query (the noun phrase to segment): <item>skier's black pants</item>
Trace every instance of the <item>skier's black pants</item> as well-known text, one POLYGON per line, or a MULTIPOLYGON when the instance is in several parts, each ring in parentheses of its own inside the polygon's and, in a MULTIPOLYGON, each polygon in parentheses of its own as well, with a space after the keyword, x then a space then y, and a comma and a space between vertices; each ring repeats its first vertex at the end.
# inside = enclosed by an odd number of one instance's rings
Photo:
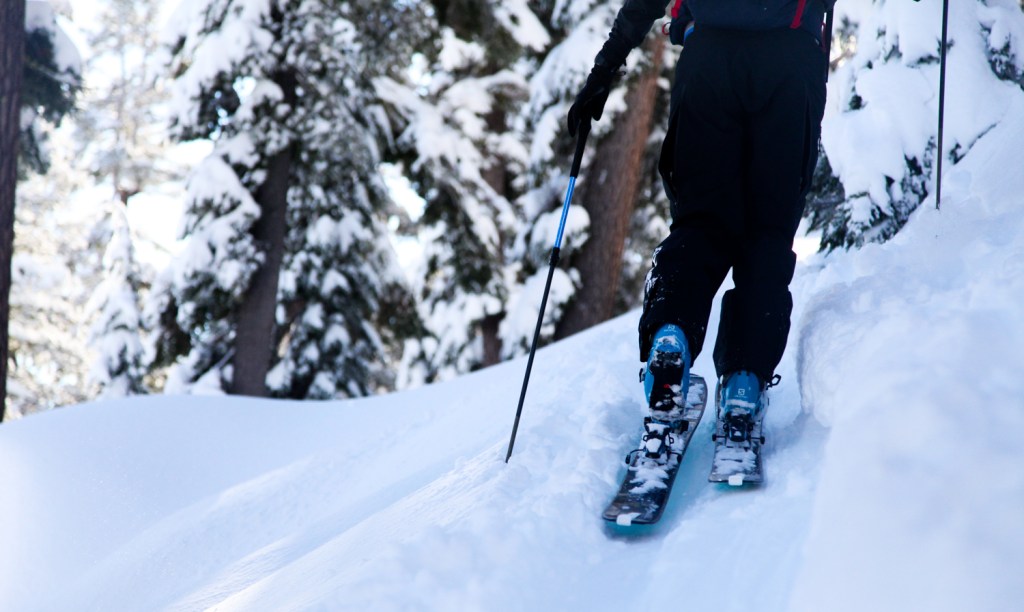
POLYGON ((792 246, 815 164, 825 97, 826 56, 813 38, 801 29, 752 32, 698 28, 689 39, 677 66, 670 125, 662 152, 661 171, 672 206, 671 235, 656 249, 646 287, 644 309, 640 324, 641 361, 647 359, 653 334, 663 325, 674 322, 685 331, 694 360, 702 348, 714 296, 731 268, 735 287, 724 295, 714 358, 719 376, 741 369, 750 370, 769 381, 782 356, 789 332, 792 300, 788 287, 796 265, 792 246))

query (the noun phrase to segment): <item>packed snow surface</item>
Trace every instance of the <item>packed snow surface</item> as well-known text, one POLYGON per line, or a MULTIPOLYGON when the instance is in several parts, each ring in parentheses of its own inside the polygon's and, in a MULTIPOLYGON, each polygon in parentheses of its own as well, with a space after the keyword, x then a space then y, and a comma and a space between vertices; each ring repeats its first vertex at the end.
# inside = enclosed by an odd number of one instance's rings
MULTIPOLYGON (((802 262, 793 285, 796 308, 789 349, 765 419, 766 484, 756 490, 709 484, 711 409, 685 457, 667 513, 655 530, 624 537, 599 518, 625 470, 621 459, 637 444, 643 410, 635 337, 636 311, 543 350, 537 356, 515 453, 507 466, 503 460, 525 363, 514 361, 441 385, 356 402, 298 403, 228 397, 166 396, 97 403, 42 414, 0 425, 0 610, 545 610, 992 611, 1018 609, 1024 598, 1024 260, 1024 175, 1017 150, 1024 136, 1024 109, 1019 95, 1001 123, 983 136, 947 176, 941 213, 927 200, 893 242, 802 262)), ((713 378, 708 349, 693 366, 696 373, 713 378)))

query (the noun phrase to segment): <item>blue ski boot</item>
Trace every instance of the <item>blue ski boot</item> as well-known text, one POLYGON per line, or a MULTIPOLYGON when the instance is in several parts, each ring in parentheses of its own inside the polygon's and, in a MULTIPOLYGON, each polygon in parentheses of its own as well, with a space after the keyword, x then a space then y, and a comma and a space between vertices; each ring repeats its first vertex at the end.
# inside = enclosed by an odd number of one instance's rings
POLYGON ((655 334, 643 378, 651 419, 658 424, 673 426, 682 421, 685 412, 691 361, 687 340, 681 328, 672 324, 661 327, 655 334))
POLYGON ((755 424, 760 422, 766 401, 765 394, 766 385, 756 374, 743 370, 724 375, 720 384, 719 399, 719 417, 723 424, 722 433, 730 440, 736 442, 749 442, 755 424))

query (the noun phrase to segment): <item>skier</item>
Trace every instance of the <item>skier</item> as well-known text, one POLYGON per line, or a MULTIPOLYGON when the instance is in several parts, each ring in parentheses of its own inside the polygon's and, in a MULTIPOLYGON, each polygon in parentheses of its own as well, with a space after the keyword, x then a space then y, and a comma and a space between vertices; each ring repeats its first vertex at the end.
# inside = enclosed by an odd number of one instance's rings
MULTIPOLYGON (((761 415, 764 393, 784 352, 793 304, 789 288, 796 262, 792 246, 817 158, 817 145, 825 100, 827 53, 822 44, 824 13, 836 0, 676 0, 669 35, 675 43, 687 42, 676 67, 669 124, 658 164, 671 207, 670 235, 656 248, 646 285, 643 312, 639 327, 640 358, 647 363, 643 378, 650 412, 648 423, 675 425, 681 418, 687 392, 689 367, 702 349, 714 296, 731 268, 735 287, 724 295, 714 357, 719 383, 719 402, 729 435, 744 436, 761 415)), ((569 131, 574 136, 582 121, 599 120, 619 69, 665 11, 667 0, 625 0, 588 78, 568 114, 569 131)))

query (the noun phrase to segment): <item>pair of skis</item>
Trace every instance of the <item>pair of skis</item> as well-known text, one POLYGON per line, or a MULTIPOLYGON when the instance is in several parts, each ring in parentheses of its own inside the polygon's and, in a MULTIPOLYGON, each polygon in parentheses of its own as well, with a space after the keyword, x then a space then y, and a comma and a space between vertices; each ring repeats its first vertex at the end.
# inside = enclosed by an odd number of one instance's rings
MULTIPOLYGON (((659 520, 664 511, 683 457, 705 410, 708 393, 707 384, 703 378, 691 374, 682 417, 672 427, 645 418, 643 437, 639 446, 626 457, 627 471, 618 492, 603 514, 603 518, 610 523, 624 527, 653 524, 659 520)), ((761 410, 757 419, 739 424, 725 420, 716 399, 716 425, 713 437, 715 449, 709 481, 737 486, 763 482, 763 466, 761 448, 764 442, 761 420, 765 411, 761 410)))

